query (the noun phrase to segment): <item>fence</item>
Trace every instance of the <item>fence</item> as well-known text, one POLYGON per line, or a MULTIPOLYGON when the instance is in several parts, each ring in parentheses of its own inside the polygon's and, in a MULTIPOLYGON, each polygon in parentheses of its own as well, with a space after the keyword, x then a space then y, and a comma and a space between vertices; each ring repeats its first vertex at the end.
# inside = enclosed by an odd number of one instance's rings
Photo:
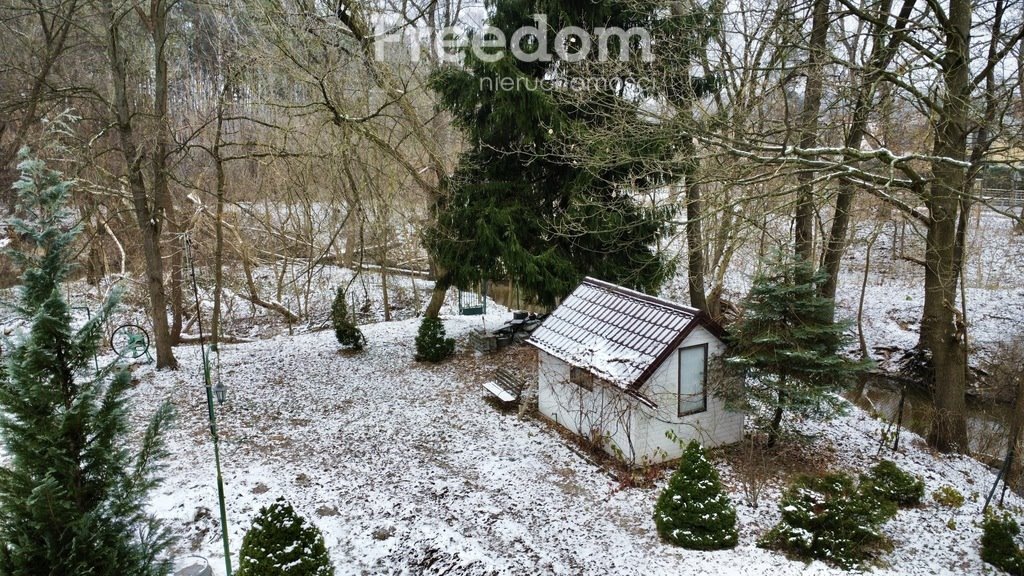
POLYGON ((982 188, 979 195, 989 204, 994 206, 1009 207, 1017 207, 1024 206, 1024 188, 1018 189, 982 188))

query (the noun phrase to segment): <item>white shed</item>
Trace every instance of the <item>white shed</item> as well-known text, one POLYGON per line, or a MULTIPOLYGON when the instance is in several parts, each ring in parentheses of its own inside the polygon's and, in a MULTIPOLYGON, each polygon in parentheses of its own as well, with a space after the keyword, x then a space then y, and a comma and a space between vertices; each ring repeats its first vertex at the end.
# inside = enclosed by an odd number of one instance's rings
POLYGON ((634 466, 676 459, 683 453, 678 443, 665 436, 670 430, 683 440, 697 439, 706 447, 734 443, 742 440, 744 414, 727 410, 722 400, 709 391, 708 360, 723 351, 722 331, 704 312, 588 277, 526 340, 538 349, 538 409, 544 416, 573 432, 600 443, 607 452, 634 466))

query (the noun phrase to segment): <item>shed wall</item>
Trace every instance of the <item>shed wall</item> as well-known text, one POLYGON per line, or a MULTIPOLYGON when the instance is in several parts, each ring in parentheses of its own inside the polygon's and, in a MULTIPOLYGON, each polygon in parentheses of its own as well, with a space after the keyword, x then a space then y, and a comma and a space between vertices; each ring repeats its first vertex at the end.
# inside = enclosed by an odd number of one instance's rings
MULTIPOLYGON (((714 387, 716 375, 712 372, 707 375, 707 403, 705 411, 680 417, 678 413, 678 390, 679 356, 678 351, 666 359, 642 388, 641 392, 657 404, 657 410, 645 409, 638 414, 638 429, 646 431, 644 438, 636 442, 642 446, 640 452, 653 459, 674 459, 681 456, 682 448, 664 435, 670 429, 681 439, 685 441, 696 439, 706 448, 738 442, 743 438, 744 413, 727 411, 723 400, 710 392, 714 387), (662 451, 667 454, 667 458, 655 458, 662 451)), ((709 364, 711 359, 724 351, 725 345, 703 327, 698 327, 681 343, 680 348, 707 344, 709 364)))
MULTIPOLYGON (((658 405, 653 409, 616 387, 596 381, 591 391, 570 382, 570 365, 543 351, 538 352, 538 409, 544 416, 575 433, 590 439, 604 438, 605 451, 635 465, 675 459, 681 456, 682 448, 664 435, 670 429, 682 440, 698 439, 704 446, 709 447, 737 442, 742 439, 744 415, 740 413, 727 411, 722 400, 709 393, 706 411, 682 417, 678 417, 678 352, 670 355, 640 390, 643 395, 658 405)), ((679 348, 707 343, 709 359, 723 351, 725 345, 703 327, 697 327, 683 342, 679 348)), ((712 387, 714 375, 709 373, 708 388, 712 387)))

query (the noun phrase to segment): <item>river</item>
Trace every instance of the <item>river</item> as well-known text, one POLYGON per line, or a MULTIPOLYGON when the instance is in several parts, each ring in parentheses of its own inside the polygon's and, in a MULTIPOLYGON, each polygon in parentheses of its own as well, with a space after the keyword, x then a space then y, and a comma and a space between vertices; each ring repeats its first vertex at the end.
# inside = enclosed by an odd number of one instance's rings
MULTIPOLYGON (((1010 405, 999 402, 968 397, 967 401, 969 446, 972 454, 981 461, 990 464, 1000 463, 1005 454, 1007 429, 1010 415, 1010 405)), ((860 396, 854 399, 855 390, 845 395, 858 406, 890 422, 894 422, 898 410, 900 398, 900 384, 895 380, 879 376, 871 376, 860 396)), ((902 427, 926 437, 933 418, 934 410, 930 397, 924 392, 916 389, 908 389, 905 396, 902 427)))

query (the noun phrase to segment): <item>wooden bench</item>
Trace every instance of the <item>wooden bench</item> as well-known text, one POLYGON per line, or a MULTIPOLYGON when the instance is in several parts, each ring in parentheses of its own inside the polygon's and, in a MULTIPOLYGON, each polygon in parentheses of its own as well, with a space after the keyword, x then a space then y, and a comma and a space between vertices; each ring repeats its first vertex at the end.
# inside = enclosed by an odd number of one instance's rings
POLYGON ((502 368, 497 368, 493 381, 485 381, 483 384, 484 388, 493 395, 504 405, 512 405, 518 401, 525 386, 525 381, 506 369, 502 368))

